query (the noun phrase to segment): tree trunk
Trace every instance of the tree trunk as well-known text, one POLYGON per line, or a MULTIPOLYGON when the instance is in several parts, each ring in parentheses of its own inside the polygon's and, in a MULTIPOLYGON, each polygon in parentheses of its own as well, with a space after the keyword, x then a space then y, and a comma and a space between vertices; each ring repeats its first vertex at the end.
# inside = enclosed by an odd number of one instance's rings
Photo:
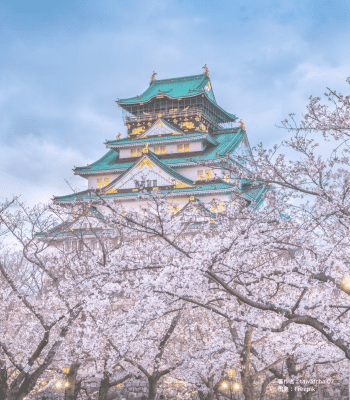
POLYGON ((254 386, 253 379, 252 379, 249 377, 242 382, 243 390, 243 395, 245 400, 255 400, 254 397, 254 386))
POLYGON ((275 376, 269 376, 268 378, 267 376, 262 385, 260 397, 260 400, 264 400, 265 398, 267 386, 269 385, 269 383, 275 379, 275 376))
POLYGON ((208 383, 209 393, 207 395, 206 400, 214 400, 214 375, 210 376, 209 375, 208 383))
POLYGON ((149 387, 148 400, 155 400, 157 392, 158 379, 156 378, 150 377, 149 379, 148 377, 149 387))
POLYGON ((81 364, 79 363, 72 363, 70 367, 69 371, 66 376, 66 382, 68 385, 65 390, 65 400, 76 400, 78 394, 80 390, 80 382, 76 381, 78 370, 81 364))
MULTIPOLYGON (((297 376, 296 366, 294 358, 294 356, 290 356, 286 361, 286 364, 288 372, 290 379, 293 377, 297 376)), ((297 393, 295 390, 295 384, 287 384, 288 390, 288 400, 296 400, 297 398, 297 393)))
POLYGON ((252 333, 252 329, 247 329, 245 336, 244 345, 243 350, 241 354, 242 378, 243 394, 245 400, 254 400, 254 387, 253 380, 250 376, 250 357, 251 347, 252 333))
POLYGON ((6 398, 8 386, 7 381, 7 373, 6 362, 2 360, 0 362, 0 399, 4 399, 6 398))
POLYGON ((108 390, 109 392, 110 386, 110 377, 109 373, 105 371, 104 373, 104 377, 101 381, 100 385, 99 392, 98 400, 107 400, 108 390))

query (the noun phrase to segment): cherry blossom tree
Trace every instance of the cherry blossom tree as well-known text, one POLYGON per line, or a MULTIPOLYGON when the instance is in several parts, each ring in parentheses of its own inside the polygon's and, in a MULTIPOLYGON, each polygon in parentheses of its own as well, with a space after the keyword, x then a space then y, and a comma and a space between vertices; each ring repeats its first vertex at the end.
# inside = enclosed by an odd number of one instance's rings
MULTIPOLYGON (((329 90, 327 96, 331 103, 329 107, 322 105, 320 98, 311 98, 306 114, 300 123, 283 121, 292 137, 268 151, 261 144, 245 159, 245 169, 238 168, 235 158, 227 156, 225 168, 236 178, 238 184, 252 188, 265 186, 264 202, 258 206, 237 196, 214 217, 195 199, 176 215, 169 215, 166 197, 156 193, 139 195, 149 203, 143 210, 127 211, 102 196, 98 199, 101 215, 93 202, 73 204, 70 223, 66 223, 70 212, 52 205, 29 210, 17 202, 18 209, 3 208, 0 219, 2 231, 16 240, 16 252, 10 243, 3 248, 0 260, 3 313, 6 323, 1 346, 4 357, 1 366, 0 388, 8 399, 21 399, 32 391, 50 368, 63 362, 71 370, 64 378, 70 382, 65 395, 70 399, 92 397, 84 384, 98 370, 100 400, 114 396, 113 386, 140 375, 148 382, 148 399, 154 400, 167 381, 182 382, 188 387, 186 395, 212 400, 219 396, 229 398, 223 383, 227 377, 227 370, 236 370, 235 378, 245 399, 266 398, 276 392, 282 379, 289 392, 280 394, 291 400, 296 398, 296 380, 312 378, 316 370, 344 381, 350 355, 349 304, 350 284, 349 257, 349 161, 347 144, 349 132, 349 99, 329 90), (23 316, 28 320, 27 331, 18 330, 13 321, 23 316), (68 240, 79 244, 68 248, 64 243, 68 240)), ((304 392, 305 399, 312 395, 304 392)))

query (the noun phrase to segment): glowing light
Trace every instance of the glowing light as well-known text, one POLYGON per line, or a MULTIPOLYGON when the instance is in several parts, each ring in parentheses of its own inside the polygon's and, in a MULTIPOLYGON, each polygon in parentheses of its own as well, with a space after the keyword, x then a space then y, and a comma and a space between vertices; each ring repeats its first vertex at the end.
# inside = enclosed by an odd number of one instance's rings
POLYGON ((223 388, 226 389, 228 388, 228 383, 227 382, 223 382, 222 385, 223 388))
POLYGON ((58 389, 62 387, 62 383, 59 381, 55 383, 57 384, 56 385, 55 384, 56 388, 58 388, 58 389))
POLYGON ((52 299, 55 301, 56 299, 55 295, 52 299))
POLYGON ((233 386, 234 390, 239 390, 240 388, 240 387, 239 383, 234 383, 233 386))
POLYGON ((347 274, 343 279, 342 281, 342 285, 345 290, 350 290, 350 275, 347 274))
POLYGON ((44 386, 48 383, 46 381, 41 381, 41 386, 44 386))
POLYGON ((65 382, 65 387, 69 387, 69 382, 65 382))

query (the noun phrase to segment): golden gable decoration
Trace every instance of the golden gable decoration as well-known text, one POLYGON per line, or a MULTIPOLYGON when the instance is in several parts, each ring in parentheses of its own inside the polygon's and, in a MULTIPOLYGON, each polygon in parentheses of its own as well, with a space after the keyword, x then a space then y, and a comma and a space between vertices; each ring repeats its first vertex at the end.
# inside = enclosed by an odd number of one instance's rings
POLYGON ((153 164, 148 158, 144 158, 146 159, 143 159, 141 163, 139 164, 138 169, 140 170, 145 166, 149 166, 152 170, 155 165, 156 164, 153 164))
POLYGON ((192 187, 188 185, 181 182, 177 180, 175 185, 173 186, 177 189, 184 188, 188 188, 192 187))

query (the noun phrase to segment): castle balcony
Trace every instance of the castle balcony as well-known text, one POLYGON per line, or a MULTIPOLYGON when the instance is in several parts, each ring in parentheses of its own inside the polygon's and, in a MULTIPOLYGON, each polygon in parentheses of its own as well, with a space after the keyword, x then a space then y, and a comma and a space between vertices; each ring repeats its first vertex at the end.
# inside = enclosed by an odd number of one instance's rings
POLYGON ((171 118, 175 118, 193 116, 200 116, 203 110, 197 107, 193 107, 187 110, 171 109, 165 109, 155 110, 152 112, 141 112, 135 115, 123 110, 123 119, 126 124, 136 122, 145 122, 158 119, 159 118, 167 119, 171 118))
POLYGON ((154 110, 147 112, 141 110, 136 114, 132 114, 124 109, 123 110, 123 116, 124 124, 126 125, 137 122, 138 123, 142 123, 153 122, 159 118, 168 119, 166 120, 193 117, 201 118, 201 121, 205 122, 215 130, 219 130, 233 127, 232 123, 223 122, 222 120, 204 107, 197 107, 193 106, 186 109, 169 108, 154 110))

